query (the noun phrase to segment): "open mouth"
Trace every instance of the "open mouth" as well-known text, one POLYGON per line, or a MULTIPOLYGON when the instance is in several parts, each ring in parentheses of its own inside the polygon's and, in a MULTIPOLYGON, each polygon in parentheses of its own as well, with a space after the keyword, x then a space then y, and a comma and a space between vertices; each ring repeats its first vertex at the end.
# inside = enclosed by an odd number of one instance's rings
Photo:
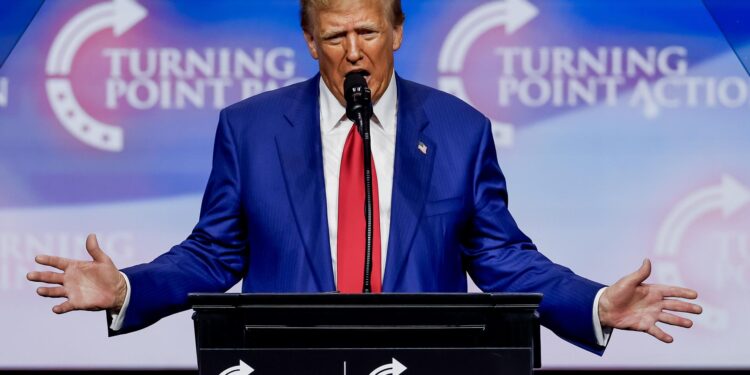
POLYGON ((358 71, 364 76, 365 80, 369 86, 370 82, 370 74, 369 72, 365 70, 358 71))
POLYGON ((370 72, 366 70, 362 69, 358 69, 360 70, 353 70, 347 73, 346 75, 357 73, 359 73, 363 75, 366 80, 369 80, 370 74, 370 72))

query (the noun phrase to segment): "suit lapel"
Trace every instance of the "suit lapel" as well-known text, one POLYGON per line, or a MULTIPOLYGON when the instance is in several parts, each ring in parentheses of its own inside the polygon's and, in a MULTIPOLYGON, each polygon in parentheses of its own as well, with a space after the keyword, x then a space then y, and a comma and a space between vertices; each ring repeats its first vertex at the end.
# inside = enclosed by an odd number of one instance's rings
POLYGON ((405 88, 406 84, 397 76, 398 101, 397 130, 392 197, 391 222, 387 258, 383 286, 383 291, 393 291, 402 277, 401 272, 407 260, 417 226, 423 210, 430 183, 436 150, 435 143, 424 135, 424 131, 429 124, 421 102, 414 92, 405 88))
POLYGON ((322 148, 319 123, 320 119, 319 108, 319 75, 306 81, 286 109, 284 114, 290 126, 280 130, 276 137, 276 144, 281 163, 289 197, 296 222, 296 227, 302 239, 307 260, 311 267, 319 291, 335 290, 329 241, 324 177, 323 173, 322 148))

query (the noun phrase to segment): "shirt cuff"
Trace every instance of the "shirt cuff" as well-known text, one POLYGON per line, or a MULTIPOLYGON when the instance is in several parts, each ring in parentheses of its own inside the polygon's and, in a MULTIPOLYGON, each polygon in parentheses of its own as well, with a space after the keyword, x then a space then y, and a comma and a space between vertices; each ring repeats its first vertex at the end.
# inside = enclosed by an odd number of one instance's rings
POLYGON ((131 288, 128 277, 124 273, 120 272, 124 278, 126 283, 126 295, 124 300, 123 305, 119 313, 110 313, 111 317, 111 323, 109 328, 113 331, 117 331, 121 329, 125 318, 126 312, 127 306, 128 308, 131 292, 131 288))
POLYGON ((598 311, 599 301, 601 296, 608 287, 604 287, 599 290, 595 297, 592 314, 593 320, 593 325, 596 339, 598 346, 607 346, 610 339, 613 328, 609 327, 603 327, 601 324, 598 311))

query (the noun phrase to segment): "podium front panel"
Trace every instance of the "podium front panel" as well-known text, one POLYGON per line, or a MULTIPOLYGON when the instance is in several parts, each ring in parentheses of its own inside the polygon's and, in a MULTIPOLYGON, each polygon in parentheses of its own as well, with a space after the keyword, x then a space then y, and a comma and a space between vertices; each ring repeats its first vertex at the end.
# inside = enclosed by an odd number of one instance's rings
POLYGON ((256 349, 234 350, 205 350, 200 352, 199 362, 205 364, 200 370, 201 374, 222 374, 243 375, 247 374, 270 375, 401 375, 465 375, 531 374, 532 352, 530 348, 505 349, 485 348, 445 348, 423 349, 396 348, 388 349, 376 348, 340 349, 256 349))
POLYGON ((541 367, 539 351, 539 325, 536 309, 541 298, 540 294, 460 294, 196 294, 189 296, 193 305, 200 374, 228 374, 239 375, 243 373, 274 374, 338 374, 391 375, 401 368, 398 362, 410 369, 407 374, 528 374, 535 367, 541 367), (364 371, 378 363, 379 372, 364 371), (388 360, 392 368, 385 366, 388 360))

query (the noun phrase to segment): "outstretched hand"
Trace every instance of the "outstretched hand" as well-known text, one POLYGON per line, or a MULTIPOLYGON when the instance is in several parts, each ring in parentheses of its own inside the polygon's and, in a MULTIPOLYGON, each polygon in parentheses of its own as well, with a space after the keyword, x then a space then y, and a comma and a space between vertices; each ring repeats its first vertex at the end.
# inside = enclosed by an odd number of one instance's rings
POLYGON ((671 343, 674 339, 655 324, 659 322, 681 327, 690 328, 693 324, 692 320, 670 313, 677 312, 697 314, 702 313, 702 306, 673 298, 688 299, 692 300, 697 298, 697 291, 682 287, 643 283, 651 275, 651 262, 646 258, 641 267, 635 272, 624 277, 605 290, 600 299, 598 308, 600 321, 603 326, 627 330, 632 330, 645 332, 666 343, 671 343))
POLYGON ((37 263, 63 271, 62 273, 49 271, 42 272, 36 271, 27 274, 27 280, 61 285, 53 287, 38 287, 37 292, 40 296, 56 298, 67 298, 66 301, 53 307, 52 311, 59 314, 75 310, 85 310, 94 311, 107 309, 115 312, 119 312, 124 302, 127 288, 125 280, 112 261, 99 246, 95 234, 89 234, 86 240, 86 249, 92 258, 92 261, 82 261, 47 255, 39 255, 34 258, 37 263))

